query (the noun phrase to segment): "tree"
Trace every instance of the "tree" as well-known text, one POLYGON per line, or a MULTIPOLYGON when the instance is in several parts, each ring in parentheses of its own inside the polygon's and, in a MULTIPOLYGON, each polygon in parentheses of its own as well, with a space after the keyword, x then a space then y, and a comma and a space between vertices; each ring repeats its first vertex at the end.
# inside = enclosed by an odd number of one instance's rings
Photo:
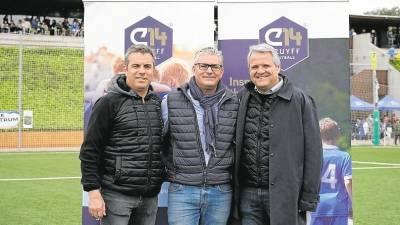
POLYGON ((400 16, 400 8, 396 6, 390 9, 386 8, 377 9, 370 11, 364 12, 364 15, 379 15, 396 16, 400 16))

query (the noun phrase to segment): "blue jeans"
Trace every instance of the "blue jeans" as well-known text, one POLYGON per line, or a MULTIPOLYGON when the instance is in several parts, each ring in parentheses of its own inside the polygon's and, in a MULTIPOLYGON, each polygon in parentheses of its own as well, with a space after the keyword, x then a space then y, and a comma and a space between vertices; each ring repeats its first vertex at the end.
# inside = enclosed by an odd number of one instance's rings
POLYGON ((311 218, 311 225, 348 225, 348 217, 346 216, 336 216, 338 217, 332 216, 330 216, 325 217, 315 217, 311 218))
POLYGON ((269 194, 269 189, 254 188, 248 187, 241 190, 240 201, 240 209, 242 217, 242 225, 270 225, 270 217, 269 194))
POLYGON ((168 198, 168 221, 169 225, 226 225, 230 212, 232 196, 232 188, 230 184, 217 185, 211 186, 191 186, 174 183, 170 183, 168 198))
POLYGON ((126 225, 130 224, 133 225, 153 225, 155 224, 158 207, 158 196, 153 197, 131 196, 120 193, 115 191, 102 189, 102 196, 105 202, 106 210, 106 216, 102 220, 102 225, 126 225))
MULTIPOLYGON (((240 199, 240 208, 242 219, 242 225, 270 225, 270 204, 269 206, 270 198, 269 189, 255 188, 248 187, 243 189, 241 192, 240 199)), ((299 212, 297 216, 298 225, 306 225, 306 212, 299 212)))

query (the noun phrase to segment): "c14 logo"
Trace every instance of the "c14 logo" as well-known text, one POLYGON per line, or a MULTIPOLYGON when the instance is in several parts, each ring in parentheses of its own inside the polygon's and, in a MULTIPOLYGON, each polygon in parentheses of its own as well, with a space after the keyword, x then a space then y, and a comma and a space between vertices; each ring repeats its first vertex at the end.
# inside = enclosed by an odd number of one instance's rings
POLYGON ((303 38, 300 32, 298 31, 295 32, 293 27, 288 27, 290 28, 272 28, 266 31, 265 36, 265 42, 270 45, 275 47, 282 46, 286 46, 286 47, 290 45, 290 41, 295 41, 295 45, 299 47, 301 46, 301 42, 303 38), (272 36, 275 38, 271 39, 271 37, 272 36), (275 41, 275 40, 279 40, 280 41, 275 41))
POLYGON ((292 21, 285 17, 281 17, 264 27, 260 29, 259 34, 259 41, 264 42, 276 48, 281 60, 281 69, 285 71, 308 57, 308 35, 306 29, 300 25, 292 21))
POLYGON ((143 44, 148 46, 155 50, 155 54, 156 60, 156 64, 159 64, 171 57, 172 57, 172 46, 173 32, 171 28, 149 16, 148 16, 134 24, 125 29, 125 51, 133 44, 143 44))
POLYGON ((142 44, 147 45, 154 48, 156 41, 160 41, 161 46, 165 46, 167 42, 168 36, 167 38, 166 32, 160 32, 160 27, 155 27, 157 28, 136 28, 131 32, 130 37, 131 40, 133 44, 142 44))

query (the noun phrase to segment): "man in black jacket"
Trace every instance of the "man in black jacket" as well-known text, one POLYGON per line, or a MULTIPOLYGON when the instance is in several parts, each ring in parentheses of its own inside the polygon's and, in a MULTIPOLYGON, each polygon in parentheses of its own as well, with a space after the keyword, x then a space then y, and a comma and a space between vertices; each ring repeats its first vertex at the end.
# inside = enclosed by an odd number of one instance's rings
POLYGON ((163 168, 160 155, 162 144, 162 124, 160 108, 160 99, 152 90, 150 83, 155 70, 155 59, 153 51, 144 45, 134 45, 127 50, 125 57, 126 75, 116 76, 112 81, 112 86, 108 93, 97 101, 93 108, 84 141, 82 145, 80 154, 83 189, 89 193, 89 213, 98 220, 102 219, 102 224, 125 225, 130 221, 137 225, 148 225, 155 224, 158 203, 157 194, 159 193, 162 181, 163 168))
POLYGON ((286 76, 280 74, 280 59, 275 49, 267 44, 260 44, 250 47, 248 58, 249 71, 251 80, 239 94, 240 104, 237 123, 234 180, 235 187, 234 194, 234 205, 231 216, 245 225, 304 225, 306 221, 306 211, 312 211, 316 209, 318 199, 322 161, 322 147, 316 110, 313 99, 291 83, 286 76))

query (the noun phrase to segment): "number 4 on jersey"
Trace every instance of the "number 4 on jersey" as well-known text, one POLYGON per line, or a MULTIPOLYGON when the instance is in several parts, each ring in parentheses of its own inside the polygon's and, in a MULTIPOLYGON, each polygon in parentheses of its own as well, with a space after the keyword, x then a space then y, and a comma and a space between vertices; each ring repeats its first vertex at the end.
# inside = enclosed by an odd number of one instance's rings
POLYGON ((337 180, 335 176, 336 165, 334 164, 329 164, 327 169, 324 173, 321 180, 322 183, 329 183, 331 188, 331 189, 335 189, 335 188, 337 181, 337 180))

